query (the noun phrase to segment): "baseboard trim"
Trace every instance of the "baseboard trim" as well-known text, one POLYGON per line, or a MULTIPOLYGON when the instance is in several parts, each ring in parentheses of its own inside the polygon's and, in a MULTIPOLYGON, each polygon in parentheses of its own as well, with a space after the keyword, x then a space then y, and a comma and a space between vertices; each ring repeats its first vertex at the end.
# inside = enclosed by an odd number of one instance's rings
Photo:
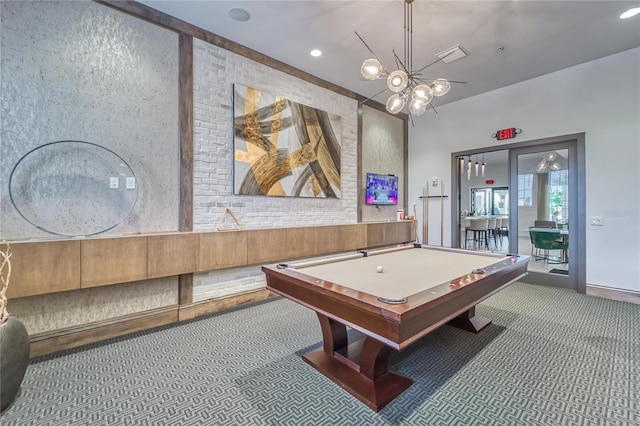
POLYGON ((187 305, 181 305, 179 308, 179 321, 184 321, 230 309, 239 306, 246 304, 265 300, 272 297, 276 297, 276 294, 265 288, 241 293, 219 298, 194 303, 187 305))
POLYGON ((618 289, 599 286, 587 284, 586 289, 586 294, 592 296, 615 300, 620 301, 630 302, 631 303, 640 304, 640 292, 636 292, 628 290, 618 289))

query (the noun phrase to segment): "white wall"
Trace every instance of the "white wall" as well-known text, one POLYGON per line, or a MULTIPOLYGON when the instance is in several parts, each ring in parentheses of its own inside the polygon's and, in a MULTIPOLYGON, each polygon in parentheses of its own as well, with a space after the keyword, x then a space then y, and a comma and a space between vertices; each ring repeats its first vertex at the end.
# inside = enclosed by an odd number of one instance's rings
MULTIPOLYGON (((447 196, 451 194, 450 154, 457 151, 499 145, 491 136, 496 130, 511 127, 521 128, 524 132, 508 142, 518 142, 584 132, 586 157, 586 212, 587 218, 586 241, 586 284, 640 292, 640 47, 624 52, 440 107, 437 114, 428 114, 415 120, 415 127, 409 129, 409 204, 416 203, 426 182, 433 176, 444 177, 447 196), (591 216, 603 216, 604 227, 589 226, 591 216)), ((445 245, 450 245, 450 199, 446 201, 445 212, 445 245)), ((430 213, 429 224, 432 229, 439 228, 439 211, 430 213)), ((430 243, 435 244, 436 235, 430 234, 430 243)))

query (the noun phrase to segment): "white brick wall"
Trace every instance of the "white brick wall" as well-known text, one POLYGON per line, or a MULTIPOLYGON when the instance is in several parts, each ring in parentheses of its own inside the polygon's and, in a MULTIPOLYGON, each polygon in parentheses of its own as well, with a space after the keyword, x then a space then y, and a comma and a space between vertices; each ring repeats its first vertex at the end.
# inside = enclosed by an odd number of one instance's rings
POLYGON ((245 267, 241 268, 232 268, 223 270, 211 271, 206 273, 195 275, 194 286, 194 293, 193 297, 194 301, 200 301, 222 297, 241 292, 264 288, 266 284, 266 279, 264 274, 259 267, 245 267))
MULTIPOLYGON (((214 231, 225 208, 230 208, 245 229, 322 225, 348 224, 357 222, 357 101, 299 79, 200 40, 195 39, 194 47, 194 231, 214 231), (251 196, 233 196, 233 150, 232 99, 234 83, 245 85, 341 116, 341 174, 342 186, 340 199, 251 196)), ((209 299, 264 286, 264 276, 258 267, 209 272, 194 275, 194 301, 209 299)))

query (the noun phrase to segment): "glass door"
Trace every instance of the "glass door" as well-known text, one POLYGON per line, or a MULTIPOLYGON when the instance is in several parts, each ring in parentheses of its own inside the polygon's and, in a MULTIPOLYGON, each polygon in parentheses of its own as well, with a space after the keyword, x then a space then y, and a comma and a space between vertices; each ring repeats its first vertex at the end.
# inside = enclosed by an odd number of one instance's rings
POLYGON ((572 225, 576 218, 574 206, 577 195, 577 182, 574 164, 575 147, 569 143, 554 143, 510 150, 511 168, 510 173, 511 187, 516 189, 512 192, 511 207, 510 246, 518 253, 532 256, 529 266, 529 274, 523 281, 540 284, 549 284, 569 288, 576 288, 576 275, 572 265, 577 259, 572 249, 575 238, 572 225))
POLYGON ((474 250, 486 250, 497 252, 509 253, 508 234, 507 224, 509 215, 509 155, 507 150, 502 149, 497 151, 486 151, 478 153, 452 153, 453 167, 454 172, 452 178, 454 192, 457 196, 453 198, 452 211, 452 246, 474 250), (495 219, 496 221, 492 228, 487 230, 488 235, 487 244, 478 244, 477 238, 478 234, 473 232, 475 220, 495 219))

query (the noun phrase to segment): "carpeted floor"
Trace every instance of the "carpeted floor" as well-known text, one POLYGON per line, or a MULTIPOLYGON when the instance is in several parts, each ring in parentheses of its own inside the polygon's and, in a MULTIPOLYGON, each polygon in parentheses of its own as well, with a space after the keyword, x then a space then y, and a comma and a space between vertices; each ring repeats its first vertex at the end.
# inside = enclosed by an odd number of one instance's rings
POLYGON ((465 425, 640 425, 640 305, 581 295, 567 290, 517 283, 478 305, 478 313, 495 322, 477 336, 445 325, 393 357, 392 368, 416 381, 411 387, 377 414, 302 361, 301 354, 321 346, 320 327, 313 312, 286 299, 277 299, 198 320, 34 360, 29 367, 16 401, 0 415, 0 425, 13 425, 465 425))

